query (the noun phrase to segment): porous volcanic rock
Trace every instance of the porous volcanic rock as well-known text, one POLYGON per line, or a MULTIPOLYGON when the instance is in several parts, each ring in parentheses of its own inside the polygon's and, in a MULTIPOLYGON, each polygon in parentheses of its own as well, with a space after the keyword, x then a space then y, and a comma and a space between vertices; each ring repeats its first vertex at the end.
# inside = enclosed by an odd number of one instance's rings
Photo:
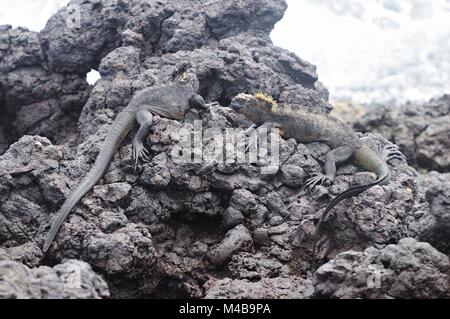
MULTIPOLYGON (((67 258, 88 262, 94 271, 103 276, 113 297, 191 297, 308 298, 313 295, 311 277, 315 270, 311 250, 315 224, 323 209, 332 198, 352 185, 373 181, 375 176, 349 164, 340 168, 334 184, 307 192, 304 181, 313 173, 321 170, 328 147, 322 143, 300 144, 293 140, 280 140, 280 163, 269 173, 261 171, 268 163, 233 163, 210 160, 178 163, 174 157, 184 133, 194 131, 197 119, 202 121, 202 153, 214 148, 216 135, 232 128, 248 128, 250 122, 227 106, 234 95, 244 92, 266 91, 280 101, 315 112, 328 112, 331 108, 326 90, 318 80, 314 66, 291 53, 272 44, 268 34, 287 8, 283 0, 164 1, 150 0, 117 1, 113 0, 74 0, 50 19, 45 29, 38 33, 4 26, 0 28, 0 115, 0 145, 7 145, 0 157, 0 260, 19 263, 33 268, 64 263, 67 258), (141 88, 170 82, 187 70, 194 72, 200 81, 200 92, 210 104, 207 110, 189 112, 181 122, 156 116, 147 142, 151 160, 134 169, 130 136, 117 151, 104 177, 79 203, 65 222, 46 256, 40 250, 52 219, 66 197, 90 168, 116 115, 127 105, 134 93, 141 88), (103 76, 92 88, 85 83, 86 72, 94 67, 103 76)), ((316 263, 323 263, 348 250, 381 249, 406 237, 428 240, 441 249, 446 247, 439 241, 447 235, 439 225, 447 225, 446 203, 447 186, 440 175, 422 179, 415 169, 400 161, 394 160, 389 164, 392 170, 392 183, 375 187, 338 205, 325 220, 316 263), (428 216, 424 223, 419 216, 428 216)), ((373 148, 379 151, 391 143, 376 134, 367 133, 373 148)), ((438 288, 428 294, 442 295, 438 288)))
POLYGON ((101 276, 97 275, 87 263, 77 260, 68 260, 61 264, 57 265, 52 268, 45 266, 30 268, 18 262, 3 260, 0 263, 0 299, 56 299, 64 298, 77 299, 97 299, 109 297, 109 291, 106 283, 101 276))
POLYGON ((362 252, 351 251, 340 254, 333 260, 321 266, 313 276, 316 297, 347 298, 450 298, 449 284, 450 280, 449 275, 450 265, 449 258, 435 249, 429 243, 419 242, 411 238, 404 238, 396 245, 389 245, 382 249, 378 249, 371 247, 362 252))
POLYGON ((381 106, 374 106, 366 109, 366 114, 354 123, 354 127, 358 130, 364 132, 379 132, 388 139, 397 144, 408 159, 408 163, 423 171, 429 171, 434 170, 445 173, 450 171, 450 95, 447 94, 441 97, 432 99, 425 103, 418 103, 410 102, 404 105, 397 107, 381 106))

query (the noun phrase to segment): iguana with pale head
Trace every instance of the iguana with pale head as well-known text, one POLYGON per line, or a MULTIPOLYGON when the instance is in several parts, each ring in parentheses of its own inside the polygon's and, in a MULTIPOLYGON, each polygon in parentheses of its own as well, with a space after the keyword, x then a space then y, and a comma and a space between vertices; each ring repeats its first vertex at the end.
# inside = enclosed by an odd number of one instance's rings
POLYGON ((328 186, 334 181, 336 174, 336 166, 351 160, 357 165, 377 175, 377 179, 372 183, 351 188, 335 197, 327 206, 318 223, 313 245, 313 255, 315 255, 316 244, 320 234, 320 229, 322 222, 332 208, 344 199, 355 196, 376 185, 381 185, 389 183, 391 174, 387 162, 394 158, 405 160, 404 156, 398 149, 397 145, 389 145, 383 152, 383 156, 365 145, 355 132, 343 122, 328 115, 312 113, 299 109, 293 109, 288 106, 282 107, 271 97, 263 93, 252 95, 242 93, 236 96, 232 101, 230 105, 234 110, 244 115, 254 123, 247 132, 257 127, 269 130, 274 129, 283 137, 287 139, 293 138, 299 143, 322 142, 330 146, 331 150, 326 154, 324 166, 325 174, 316 173, 306 182, 306 187, 310 189, 319 184, 328 186))
POLYGON ((200 109, 206 108, 204 99, 197 93, 199 86, 197 78, 194 74, 186 72, 176 79, 174 84, 150 87, 137 92, 131 100, 126 108, 118 114, 109 131, 95 162, 87 174, 64 202, 50 228, 43 247, 43 253, 47 252, 58 231, 71 211, 81 199, 102 177, 109 165, 118 147, 125 138, 134 127, 140 126, 133 140, 133 155, 135 168, 139 159, 148 160, 149 153, 145 146, 145 140, 150 131, 154 114, 171 119, 177 120, 181 120, 184 116, 192 107, 200 109))

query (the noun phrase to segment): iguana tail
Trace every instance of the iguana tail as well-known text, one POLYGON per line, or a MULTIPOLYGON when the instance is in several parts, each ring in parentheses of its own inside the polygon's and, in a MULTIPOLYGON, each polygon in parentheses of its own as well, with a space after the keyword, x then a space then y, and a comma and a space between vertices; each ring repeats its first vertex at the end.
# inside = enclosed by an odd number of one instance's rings
POLYGON ((356 164, 367 170, 377 174, 377 179, 375 182, 365 185, 358 186, 351 188, 335 197, 327 206, 324 212, 321 216, 318 223, 313 243, 313 256, 315 256, 316 245, 320 236, 321 224, 329 212, 340 202, 345 199, 358 195, 372 187, 378 185, 388 184, 390 180, 390 169, 384 160, 379 157, 377 153, 376 153, 366 146, 362 146, 356 150, 354 154, 354 160, 356 164))
POLYGON ((94 164, 90 170, 75 189, 66 200, 60 209, 47 235, 43 248, 43 252, 46 253, 60 228, 71 211, 79 201, 102 177, 120 144, 135 124, 135 118, 130 112, 120 112, 110 129, 101 150, 100 151, 94 164))

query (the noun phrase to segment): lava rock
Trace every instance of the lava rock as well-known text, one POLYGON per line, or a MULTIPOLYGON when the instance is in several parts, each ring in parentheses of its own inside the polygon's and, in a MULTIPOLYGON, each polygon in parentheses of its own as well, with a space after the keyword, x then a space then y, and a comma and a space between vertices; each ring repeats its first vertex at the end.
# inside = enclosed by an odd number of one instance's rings
MULTIPOLYGON (((172 158, 185 132, 193 132, 201 120, 203 155, 221 133, 233 128, 246 129, 251 122, 227 106, 237 93, 265 91, 280 101, 315 112, 329 113, 328 92, 318 80, 315 67, 290 52, 274 46, 270 39, 270 31, 287 8, 284 0, 167 1, 147 0, 124 1, 72 0, 67 7, 57 12, 39 34, 19 27, 0 26, 0 121, 0 260, 17 262, 35 268, 44 264, 41 248, 49 226, 63 202, 91 167, 116 116, 128 103, 135 92, 143 88, 172 82, 176 76, 188 70, 196 73, 200 83, 200 93, 207 102, 219 102, 202 111, 192 110, 182 122, 156 116, 147 141, 151 161, 134 169, 130 135, 118 149, 104 176, 73 210, 61 228, 46 257, 57 264, 71 258, 87 262, 107 281, 112 297, 194 297, 214 296, 311 297, 312 245, 317 218, 332 198, 353 185, 372 181, 374 177, 350 164, 340 167, 333 185, 308 192, 303 185, 308 176, 323 169, 322 164, 329 147, 322 143, 300 144, 293 140, 280 140, 280 161, 277 173, 263 175, 261 163, 225 163, 205 160, 200 163, 178 163, 172 158), (86 84, 85 75, 90 69, 99 70, 102 77, 92 88, 86 84), (204 283, 212 276, 227 278, 214 289, 204 290, 204 283)), ((405 163, 393 160, 390 164, 393 179, 390 184, 373 188, 336 206, 324 221, 317 252, 323 262, 348 249, 363 250, 374 245, 378 249, 406 237, 427 240, 446 254, 447 233, 438 224, 446 225, 446 176, 431 174, 423 177, 405 163)), ((447 97, 434 101, 438 108, 416 109, 405 129, 404 145, 429 144, 421 156, 435 159, 432 167, 445 171, 445 159, 437 150, 445 151, 445 139, 436 137, 437 132, 444 134, 447 97), (424 122, 444 117, 427 131, 424 122), (414 137, 423 133, 423 140, 414 137)), ((374 147, 381 149, 390 143, 375 134, 365 134, 376 140, 374 147)), ((441 290, 433 288, 429 295, 441 296, 441 290)), ((396 126, 387 116, 385 125, 396 126)), ((415 267, 410 273, 422 274, 415 267)), ((65 296, 59 289, 54 295, 65 296)))
POLYGON ((307 299, 311 297, 314 290, 310 281, 302 279, 298 277, 291 276, 289 277, 267 278, 256 282, 252 282, 247 280, 235 280, 228 278, 205 283, 206 291, 205 299, 307 299))
POLYGON ((400 146, 401 151, 406 155, 410 164, 420 169, 428 171, 433 170, 441 172, 449 172, 450 168, 450 159, 448 155, 450 152, 450 95, 445 95, 438 98, 432 99, 428 102, 422 104, 418 103, 408 103, 402 106, 391 108, 380 106, 371 108, 367 110, 365 115, 354 123, 354 127, 359 131, 366 132, 379 132, 387 138, 400 146))
POLYGON ((68 260, 51 268, 46 266, 34 268, 30 268, 20 263, 13 261, 2 260, 0 263, 0 299, 96 299, 106 298, 110 296, 107 284, 102 277, 95 273, 87 263, 76 260, 68 260))
POLYGON ((246 227, 242 225, 239 225, 234 228, 227 232, 227 233, 221 242, 210 250, 208 253, 208 257, 211 262, 212 263, 218 266, 222 265, 227 261, 237 252, 244 250, 248 250, 253 245, 253 241, 251 235, 246 227))
POLYGON ((371 247, 362 252, 351 251, 340 254, 333 260, 321 266, 315 273, 313 279, 316 297, 339 298, 381 298, 385 299, 398 298, 446 298, 450 297, 449 284, 449 273, 450 265, 449 258, 435 249, 427 243, 417 241, 411 238, 404 238, 396 245, 389 245, 381 249, 371 247))

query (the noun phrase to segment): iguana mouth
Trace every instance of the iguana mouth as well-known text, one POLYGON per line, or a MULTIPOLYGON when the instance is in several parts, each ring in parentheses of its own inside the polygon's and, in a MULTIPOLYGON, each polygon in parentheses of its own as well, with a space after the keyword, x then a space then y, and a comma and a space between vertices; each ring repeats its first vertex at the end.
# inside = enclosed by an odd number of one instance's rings
POLYGON ((230 107, 236 111, 238 111, 244 107, 245 106, 245 102, 243 101, 232 101, 230 105, 230 107))

